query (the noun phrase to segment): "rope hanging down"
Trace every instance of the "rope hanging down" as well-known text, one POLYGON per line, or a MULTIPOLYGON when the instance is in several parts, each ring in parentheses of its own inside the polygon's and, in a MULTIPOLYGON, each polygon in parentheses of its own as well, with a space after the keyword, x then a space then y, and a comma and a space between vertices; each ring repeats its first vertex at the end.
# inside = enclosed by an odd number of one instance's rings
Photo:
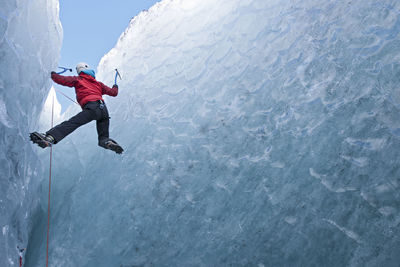
MULTIPOLYGON (((52 168, 52 145, 50 148, 50 158, 49 177, 49 185, 48 204, 48 211, 47 228, 47 232, 46 251, 46 267, 48 267, 48 259, 49 243, 49 239, 50 221, 50 209, 51 191, 51 186, 52 168)), ((51 125, 51 129, 53 127, 54 109, 54 97, 53 95, 52 108, 51 125)))
MULTIPOLYGON (((50 214, 51 192, 51 188, 52 168, 52 151, 53 147, 51 145, 50 150, 50 157, 49 176, 49 180, 48 207, 47 214, 48 212, 47 225, 47 229, 46 248, 46 267, 48 267, 49 244, 50 224, 50 214)), ((54 97, 53 95, 52 104, 51 123, 51 128, 53 128, 54 120, 54 97)), ((61 74, 69 70, 72 73, 72 69, 65 68, 63 67, 58 67, 64 70, 60 72, 57 74, 61 74)), ((61 93, 72 101, 76 103, 76 102, 61 92, 59 93, 61 93)))

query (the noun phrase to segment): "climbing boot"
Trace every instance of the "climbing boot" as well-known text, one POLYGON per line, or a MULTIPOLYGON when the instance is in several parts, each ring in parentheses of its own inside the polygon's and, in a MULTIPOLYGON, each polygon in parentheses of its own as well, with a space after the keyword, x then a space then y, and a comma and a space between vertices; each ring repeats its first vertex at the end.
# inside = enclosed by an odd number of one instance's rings
POLYGON ((111 139, 110 139, 103 144, 105 144, 105 148, 109 149, 117 153, 118 154, 122 154, 123 150, 124 151, 122 147, 118 145, 118 143, 111 139))
POLYGON ((55 143, 55 139, 50 135, 48 135, 36 132, 32 132, 34 133, 30 133, 30 138, 32 142, 43 148, 50 147, 55 143))

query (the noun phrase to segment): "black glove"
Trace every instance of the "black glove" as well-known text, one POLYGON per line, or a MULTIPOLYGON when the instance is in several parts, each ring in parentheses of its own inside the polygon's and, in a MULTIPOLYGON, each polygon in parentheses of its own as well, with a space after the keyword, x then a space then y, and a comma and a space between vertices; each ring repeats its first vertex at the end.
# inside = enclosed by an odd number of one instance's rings
POLYGON ((119 85, 115 84, 113 85, 113 89, 114 87, 118 88, 118 86, 119 85))
POLYGON ((51 73, 52 76, 52 74, 56 74, 55 70, 54 72, 53 70, 51 73))

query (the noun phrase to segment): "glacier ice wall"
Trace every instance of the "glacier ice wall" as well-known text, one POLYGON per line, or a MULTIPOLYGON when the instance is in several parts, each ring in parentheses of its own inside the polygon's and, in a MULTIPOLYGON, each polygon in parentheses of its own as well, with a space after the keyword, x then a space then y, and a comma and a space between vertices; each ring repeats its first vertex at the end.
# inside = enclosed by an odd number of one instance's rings
POLYGON ((58 1, 52 0, 18 1, 9 0, 1 2, 0 7, 0 162, 0 266, 17 266, 18 262, 17 246, 24 247, 28 246, 28 237, 31 226, 31 215, 39 204, 38 193, 39 183, 43 176, 43 170, 36 155, 32 150, 28 137, 30 131, 37 126, 38 117, 46 95, 50 87, 49 72, 56 68, 61 46, 62 31, 58 16, 58 1))
MULTIPOLYGON (((98 79, 112 86, 115 67, 122 73, 119 97, 106 99, 111 115, 111 136, 124 146, 126 153, 121 157, 98 147, 94 123, 79 129, 55 147, 55 190, 50 259, 54 266, 396 266, 400 260, 400 198, 399 194, 400 104, 399 82, 400 78, 400 3, 393 0, 318 1, 244 0, 165 0, 132 20, 114 48, 102 60, 98 68, 98 79)), ((32 257, 31 266, 43 265, 43 258, 32 257)), ((41 235, 37 235, 32 244, 42 244, 41 235)))

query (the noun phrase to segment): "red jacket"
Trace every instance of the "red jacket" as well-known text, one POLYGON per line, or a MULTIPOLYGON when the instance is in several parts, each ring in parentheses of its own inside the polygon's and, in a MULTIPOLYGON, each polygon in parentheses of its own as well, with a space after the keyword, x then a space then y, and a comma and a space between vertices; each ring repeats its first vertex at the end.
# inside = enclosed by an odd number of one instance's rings
POLYGON ((58 84, 70 87, 75 87, 76 96, 77 102, 81 105, 82 109, 87 102, 92 101, 103 100, 102 95, 106 94, 114 97, 118 95, 118 86, 115 85, 111 88, 98 81, 93 77, 82 72, 77 76, 64 76, 57 74, 53 72, 51 75, 52 80, 58 84))

